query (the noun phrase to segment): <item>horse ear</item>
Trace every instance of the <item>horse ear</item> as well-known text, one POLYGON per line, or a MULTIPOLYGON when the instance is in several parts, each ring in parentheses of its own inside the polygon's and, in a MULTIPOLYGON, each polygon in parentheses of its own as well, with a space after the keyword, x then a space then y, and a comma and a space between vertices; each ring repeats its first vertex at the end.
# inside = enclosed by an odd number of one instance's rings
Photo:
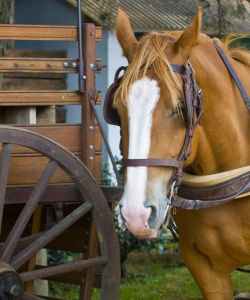
POLYGON ((177 40, 176 45, 178 51, 181 50, 186 59, 187 58, 188 58, 191 50, 195 45, 198 39, 201 27, 201 23, 202 11, 200 6, 195 16, 192 21, 186 29, 181 35, 179 39, 177 40))
POLYGON ((137 43, 137 41, 132 30, 130 22, 128 17, 126 13, 120 8, 118 8, 118 10, 115 27, 116 33, 117 38, 123 50, 124 57, 125 55, 130 63, 131 59, 132 60, 137 43))

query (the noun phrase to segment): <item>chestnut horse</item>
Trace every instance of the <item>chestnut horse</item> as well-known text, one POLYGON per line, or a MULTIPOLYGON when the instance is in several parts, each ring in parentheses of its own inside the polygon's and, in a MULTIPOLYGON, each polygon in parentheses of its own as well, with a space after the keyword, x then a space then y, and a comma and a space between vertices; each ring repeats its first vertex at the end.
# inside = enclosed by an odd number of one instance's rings
MULTIPOLYGON (((239 50, 230 51, 219 39, 211 39, 206 35, 200 33, 201 19, 200 9, 185 31, 164 32, 160 33, 153 32, 144 37, 138 42, 134 35, 127 15, 119 8, 116 23, 116 33, 118 40, 129 63, 128 67, 117 91, 113 106, 118 110, 121 121, 122 142, 124 157, 132 158, 169 158, 176 159, 182 148, 185 136, 185 122, 182 117, 183 85, 180 75, 171 71, 171 64, 187 64, 189 60, 193 67, 196 80, 204 95, 204 109, 202 125, 197 127, 194 134, 192 152, 184 166, 185 171, 195 175, 205 175, 218 173, 250 165, 250 117, 239 92, 213 45, 214 41, 222 48, 249 94, 250 54, 239 50)), ((250 263, 250 197, 245 197, 220 206, 192 211, 177 209, 174 217, 179 231, 181 251, 185 262, 196 281, 205 299, 218 300, 234 299, 230 275, 233 270, 250 263)), ((149 228, 148 219, 157 216, 163 208, 166 195, 170 187, 169 180, 173 172, 172 167, 145 167, 127 167, 125 171, 125 188, 121 203, 121 211, 129 230, 136 236, 144 238, 157 238, 157 232, 149 228)))

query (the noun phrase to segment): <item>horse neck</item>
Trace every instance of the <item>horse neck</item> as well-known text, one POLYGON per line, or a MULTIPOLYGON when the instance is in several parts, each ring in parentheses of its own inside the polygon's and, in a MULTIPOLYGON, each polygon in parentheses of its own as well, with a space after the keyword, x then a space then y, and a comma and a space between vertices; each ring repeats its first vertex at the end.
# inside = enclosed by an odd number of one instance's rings
MULTIPOLYGON (((202 90, 204 99, 204 110, 202 122, 202 126, 198 128, 194 138, 193 157, 192 162, 189 167, 193 173, 200 175, 211 174, 245 166, 250 164, 250 144, 249 137, 250 119, 246 108, 243 101, 224 64, 218 55, 211 42, 204 47, 198 47, 196 53, 195 51, 190 59, 196 73, 196 79, 199 86, 202 90)), ((241 80, 244 86, 249 88, 247 91, 250 95, 250 88, 246 81, 250 74, 250 68, 241 63, 234 60, 229 57, 229 59, 241 80)))

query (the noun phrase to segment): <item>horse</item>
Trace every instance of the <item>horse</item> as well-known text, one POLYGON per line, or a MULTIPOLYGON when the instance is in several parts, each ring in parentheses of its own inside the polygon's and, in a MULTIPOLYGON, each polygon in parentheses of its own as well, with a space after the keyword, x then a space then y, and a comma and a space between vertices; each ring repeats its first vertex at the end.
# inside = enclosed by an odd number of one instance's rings
MULTIPOLYGON (((151 32, 137 42, 127 14, 119 8, 115 26, 116 35, 129 64, 116 92, 113 106, 120 116, 123 157, 131 159, 167 158, 176 159, 183 146, 186 130, 183 102, 183 81, 179 73, 173 72, 171 65, 184 65, 191 64, 194 72, 195 79, 203 94, 204 108, 201 125, 195 129, 189 156, 184 163, 184 171, 199 176, 214 174, 248 166, 250 165, 250 119, 246 108, 239 92, 214 46, 214 42, 221 47, 249 94, 250 57, 249 53, 237 49, 230 51, 227 44, 218 39, 213 39, 200 32, 202 13, 200 7, 188 27, 184 31, 160 32, 151 32)), ((250 263, 250 197, 246 196, 219 206, 191 211, 180 208, 175 209, 173 216, 179 232, 179 243, 184 262, 195 279, 204 298, 210 300, 223 300, 234 299, 230 273, 235 269, 250 263)), ((151 166, 125 167, 125 182, 124 191, 121 201, 121 212, 127 227, 136 237, 149 239, 157 237, 158 231, 148 225, 164 212, 166 195, 171 187, 170 180, 174 171, 173 167, 151 166)))

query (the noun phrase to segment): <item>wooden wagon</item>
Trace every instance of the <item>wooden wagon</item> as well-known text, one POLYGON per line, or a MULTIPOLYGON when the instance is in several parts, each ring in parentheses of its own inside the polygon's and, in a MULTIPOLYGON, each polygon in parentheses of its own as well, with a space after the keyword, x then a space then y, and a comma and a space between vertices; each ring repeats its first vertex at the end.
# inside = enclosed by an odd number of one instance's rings
POLYGON ((101 29, 91 24, 81 24, 81 11, 78 0, 78 26, 0 25, 0 40, 77 41, 79 46, 79 59, 58 58, 18 57, 14 55, 0 58, 0 71, 6 77, 27 78, 27 73, 33 79, 50 74, 79 73, 79 91, 57 90, 0 90, 0 122, 0 146, 1 155, 0 172, 0 299, 55 299, 48 296, 37 296, 33 286, 34 280, 43 279, 79 285, 79 299, 92 299, 93 286, 101 288, 101 299, 110 299, 114 300, 118 298, 120 272, 119 265, 119 248, 108 200, 115 195, 116 191, 101 186, 101 146, 102 140, 99 127, 96 122, 94 113, 90 103, 98 99, 95 88, 95 73, 100 65, 95 56, 95 44, 101 40, 101 29), (81 253, 78 260, 65 264, 49 266, 40 265, 35 256, 42 249, 53 249, 81 253), (56 107, 65 105, 81 105, 82 115, 82 124, 56 124, 56 107))

